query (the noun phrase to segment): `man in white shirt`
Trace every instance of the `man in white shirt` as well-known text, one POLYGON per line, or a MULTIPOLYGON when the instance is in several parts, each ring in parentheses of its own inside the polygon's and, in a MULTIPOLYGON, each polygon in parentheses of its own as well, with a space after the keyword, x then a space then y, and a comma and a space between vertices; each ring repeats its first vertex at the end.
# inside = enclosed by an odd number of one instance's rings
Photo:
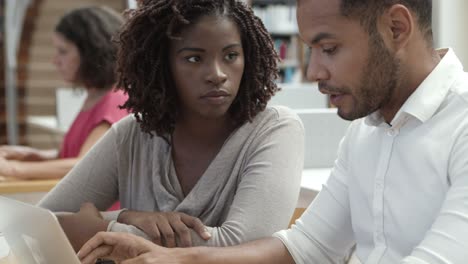
POLYGON ((433 50, 432 41, 431 0, 298 0, 298 20, 301 37, 309 45, 311 53, 307 75, 311 80, 318 81, 320 91, 330 95, 331 101, 338 109, 338 113, 343 119, 354 120, 342 142, 334 168, 327 183, 309 208, 291 229, 276 233, 273 237, 234 247, 218 249, 210 248, 172 249, 161 248, 143 240, 119 234, 101 233, 88 242, 79 254, 85 263, 97 256, 108 255, 116 257, 112 250, 121 252, 119 258, 131 258, 130 263, 341 263, 352 245, 356 244, 356 256, 364 263, 404 263, 423 264, 432 263, 455 264, 468 263, 468 75, 452 50, 433 50))

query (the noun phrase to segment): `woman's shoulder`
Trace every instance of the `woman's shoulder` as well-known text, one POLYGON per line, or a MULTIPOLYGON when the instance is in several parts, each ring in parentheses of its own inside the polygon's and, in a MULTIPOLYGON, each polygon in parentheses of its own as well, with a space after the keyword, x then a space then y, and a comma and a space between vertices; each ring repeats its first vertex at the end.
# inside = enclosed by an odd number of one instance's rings
POLYGON ((292 110, 286 107, 282 106, 267 106, 264 110, 260 112, 254 117, 252 121, 246 123, 238 130, 238 134, 242 137, 253 138, 263 135, 263 136, 268 135, 277 131, 283 131, 285 134, 292 130, 303 130, 303 125, 298 115, 292 110))
POLYGON ((150 142, 155 142, 164 141, 164 139, 154 134, 152 135, 141 130, 140 125, 135 116, 135 114, 129 114, 116 123, 112 125, 112 129, 119 141, 124 142, 146 142, 150 145, 150 142))
POLYGON ((134 129, 138 124, 134 115, 135 114, 129 114, 129 115, 123 118, 119 121, 113 125, 113 128, 119 130, 131 130, 133 131, 134 129))
POLYGON ((112 128, 113 132, 121 143, 123 141, 127 141, 130 139, 134 139, 131 141, 138 140, 148 140, 150 139, 149 135, 147 136, 142 132, 134 114, 129 114, 129 115, 123 118, 119 121, 113 124, 111 130, 112 128))
POLYGON ((96 126, 102 122, 106 122, 112 125, 120 120, 129 114, 127 110, 120 108, 127 100, 127 96, 123 92, 119 91, 108 91, 100 100, 100 101, 93 106, 93 108, 85 112, 87 116, 88 121, 92 126, 96 126))
POLYGON ((101 102, 101 107, 110 107, 114 108, 124 104, 128 99, 128 95, 126 94, 121 90, 113 90, 115 89, 108 91, 103 98, 101 102))
POLYGON ((283 106, 267 106, 264 110, 257 115, 252 122, 255 123, 266 123, 264 122, 271 123, 286 121, 297 122, 302 123, 298 115, 291 109, 287 107, 283 106))

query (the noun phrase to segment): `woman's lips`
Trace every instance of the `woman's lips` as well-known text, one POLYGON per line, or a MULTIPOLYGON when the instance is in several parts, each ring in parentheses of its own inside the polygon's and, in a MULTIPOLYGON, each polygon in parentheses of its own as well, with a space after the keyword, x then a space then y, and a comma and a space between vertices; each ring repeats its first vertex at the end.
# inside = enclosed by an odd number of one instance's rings
POLYGON ((225 91, 220 90, 222 91, 216 90, 218 91, 211 91, 202 96, 201 99, 209 103, 210 104, 218 105, 226 103, 228 100, 229 94, 225 91))

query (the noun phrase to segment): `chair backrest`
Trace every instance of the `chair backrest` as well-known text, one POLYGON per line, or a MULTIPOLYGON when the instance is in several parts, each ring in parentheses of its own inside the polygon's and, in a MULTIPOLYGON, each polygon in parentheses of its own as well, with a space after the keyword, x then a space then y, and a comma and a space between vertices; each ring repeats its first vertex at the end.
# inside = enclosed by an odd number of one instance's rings
POLYGON ((345 134, 350 122, 342 119, 337 114, 337 110, 332 108, 324 108, 322 109, 299 109, 295 110, 303 122, 305 130, 305 147, 304 168, 328 168, 332 167, 336 158, 339 144, 345 134))
POLYGON ((69 88, 56 88, 56 110, 57 116, 58 126, 65 131, 68 131, 68 129, 79 112, 83 104, 86 97, 86 91, 82 90, 75 89, 69 88))
POLYGON ((273 96, 268 105, 281 105, 286 106, 292 109, 324 108, 326 108, 328 103, 327 96, 319 92, 316 83, 311 83, 309 84, 304 84, 281 86, 283 89, 273 96))
POLYGON ((291 216, 290 222, 288 226, 289 227, 294 224, 297 219, 300 218, 303 213, 306 209, 307 208, 297 207, 293 213, 292 218, 291 216))

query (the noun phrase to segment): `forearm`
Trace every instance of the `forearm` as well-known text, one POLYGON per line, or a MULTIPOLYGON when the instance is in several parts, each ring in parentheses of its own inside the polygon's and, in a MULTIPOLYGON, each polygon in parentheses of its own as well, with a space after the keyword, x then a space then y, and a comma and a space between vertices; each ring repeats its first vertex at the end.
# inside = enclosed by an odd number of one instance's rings
POLYGON ((13 177, 24 179, 52 179, 61 178, 67 174, 79 160, 76 158, 72 158, 70 159, 63 159, 46 161, 38 162, 17 162, 14 167, 13 173, 13 177))
POLYGON ((188 249, 174 249, 179 251, 181 256, 185 257, 181 263, 188 264, 215 264, 219 263, 230 264, 295 264, 293 259, 286 248, 280 240, 276 238, 267 238, 232 247, 215 248, 209 247, 196 247, 188 249))
POLYGON ((97 219, 90 221, 85 221, 81 218, 77 217, 77 214, 70 214, 68 215, 61 215, 57 216, 61 226, 75 251, 77 252, 82 246, 86 242, 97 233, 101 231, 106 231, 109 221, 101 219, 97 219))
POLYGON ((147 234, 138 228, 132 225, 115 222, 110 226, 108 227, 109 231, 114 232, 127 233, 135 235, 151 241, 151 237, 147 234))
POLYGON ((59 153, 57 149, 48 149, 46 150, 39 150, 38 149, 40 158, 44 161, 49 160, 53 160, 58 158, 59 157, 59 153))

